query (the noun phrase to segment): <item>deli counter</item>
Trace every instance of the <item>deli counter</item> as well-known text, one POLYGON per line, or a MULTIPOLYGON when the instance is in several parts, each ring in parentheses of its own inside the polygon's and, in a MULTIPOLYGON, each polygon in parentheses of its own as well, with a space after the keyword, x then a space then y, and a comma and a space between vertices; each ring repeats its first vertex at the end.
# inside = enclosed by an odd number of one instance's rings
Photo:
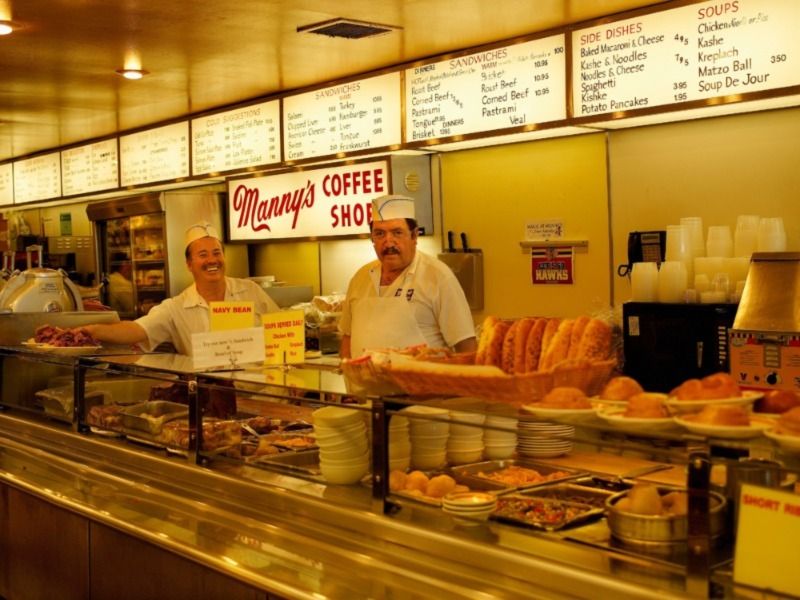
POLYGON ((417 398, 401 395, 354 395, 345 377, 333 367, 322 364, 195 373, 188 358, 169 354, 136 354, 124 349, 56 350, 17 346, 1 346, 2 388, 0 422, 0 547, 7 558, 0 567, 0 597, 33 598, 48 584, 76 592, 63 597, 231 597, 235 598, 452 597, 650 598, 654 597, 771 597, 768 589, 733 584, 735 502, 720 473, 736 474, 743 459, 757 471, 746 480, 793 491, 798 469, 797 457, 767 438, 727 439, 673 429, 643 432, 610 426, 596 418, 569 426, 569 452, 525 448, 525 429, 542 420, 523 417, 514 406, 466 398, 417 398), (611 506, 635 481, 649 481, 662 490, 689 489, 689 507, 682 538, 655 541, 626 536, 611 506), (445 473, 471 494, 467 509, 421 487, 395 485, 415 465, 430 482, 445 473), (449 428, 449 439, 476 434, 487 442, 476 457, 450 443, 446 464, 419 449, 435 444, 442 427, 449 428), (516 480, 490 476, 510 467, 535 471, 539 479, 516 480), (489 440, 515 435, 516 450, 491 454, 489 440), (410 454, 398 440, 410 423, 410 454), (345 449, 361 443, 366 454, 352 457, 345 449), (476 504, 488 498, 490 514, 476 504))

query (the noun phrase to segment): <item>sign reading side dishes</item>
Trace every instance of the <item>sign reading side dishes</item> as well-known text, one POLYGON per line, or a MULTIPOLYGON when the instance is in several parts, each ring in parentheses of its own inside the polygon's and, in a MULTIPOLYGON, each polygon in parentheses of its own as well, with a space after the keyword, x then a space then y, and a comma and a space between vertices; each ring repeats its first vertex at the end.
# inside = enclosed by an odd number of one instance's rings
POLYGON ((781 0, 732 0, 724 2, 713 1, 690 5, 631 19, 617 21, 573 32, 573 110, 576 117, 624 111, 800 85, 800 43, 796 32, 800 20, 800 3, 781 0))
POLYGON ((406 142, 510 128, 566 119, 566 98, 564 34, 554 36, 506 47, 502 47, 405 70, 406 88, 406 142))
POLYGON ((326 168, 303 170, 261 177, 228 180, 228 225, 231 239, 236 241, 341 236, 367 233, 371 214, 371 200, 378 196, 390 193, 389 165, 386 159, 326 168))

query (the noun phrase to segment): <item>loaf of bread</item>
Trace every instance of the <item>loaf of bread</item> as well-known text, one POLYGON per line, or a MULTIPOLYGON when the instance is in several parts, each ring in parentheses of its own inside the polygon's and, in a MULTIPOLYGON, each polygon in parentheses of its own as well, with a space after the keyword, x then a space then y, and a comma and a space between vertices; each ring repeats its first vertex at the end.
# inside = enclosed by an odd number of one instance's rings
POLYGON ((502 360, 503 346, 506 335, 514 322, 510 321, 500 320, 495 324, 487 345, 485 360, 484 364, 498 367, 502 367, 502 360))
POLYGON ((555 334, 543 352, 539 368, 540 371, 547 371, 560 362, 567 359, 575 320, 571 319, 565 319, 560 322, 555 334))
POLYGON ((578 356, 593 361, 600 361, 608 359, 611 354, 612 330, 611 326, 599 319, 592 318, 586 326, 580 341, 578 352, 578 356))
POLYGON ((511 325, 507 331, 503 340, 501 355, 501 363, 499 366, 507 373, 513 373, 516 345, 516 340, 519 335, 519 330, 522 320, 516 320, 511 325))
POLYGON ((545 330, 548 323, 548 318, 537 318, 530 330, 526 340, 524 372, 533 372, 538 369, 542 348, 545 330))
POLYGON ((575 319, 573 327, 572 327, 568 353, 567 358, 580 358, 579 354, 580 344, 587 326, 590 322, 591 318, 584 315, 575 319))
POLYGON ((538 320, 535 318, 521 318, 518 323, 514 336, 513 363, 512 368, 510 372, 518 374, 525 373, 526 369, 527 343, 531 331, 538 320))
POLYGON ((490 341, 493 335, 495 327, 500 321, 500 319, 494 316, 487 316, 482 324, 479 337, 475 360, 475 364, 481 365, 485 363, 490 341))

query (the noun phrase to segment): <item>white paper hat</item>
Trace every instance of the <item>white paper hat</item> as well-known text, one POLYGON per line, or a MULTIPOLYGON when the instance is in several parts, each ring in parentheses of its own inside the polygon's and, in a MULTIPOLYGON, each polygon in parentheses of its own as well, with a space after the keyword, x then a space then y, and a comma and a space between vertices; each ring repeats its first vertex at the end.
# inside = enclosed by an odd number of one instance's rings
POLYGON ((396 219, 415 219, 415 209, 414 200, 409 197, 401 195, 385 195, 372 200, 372 220, 375 222, 396 219))
POLYGON ((209 237, 220 239, 219 235, 215 227, 210 223, 206 221, 201 221, 189 227, 186 232, 184 248, 188 248, 190 244, 198 239, 209 237))

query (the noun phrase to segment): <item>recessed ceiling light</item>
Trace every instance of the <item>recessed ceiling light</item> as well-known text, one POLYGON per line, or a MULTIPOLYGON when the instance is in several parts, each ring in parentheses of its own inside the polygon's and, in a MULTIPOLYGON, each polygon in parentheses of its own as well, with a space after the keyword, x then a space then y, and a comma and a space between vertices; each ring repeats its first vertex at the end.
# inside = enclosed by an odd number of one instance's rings
POLYGON ((145 70, 141 69, 129 69, 119 69, 115 71, 126 79, 135 80, 142 79, 144 76, 149 74, 149 72, 145 70))
POLYGON ((14 30, 14 24, 9 20, 0 20, 0 35, 6 35, 11 34, 14 30))

